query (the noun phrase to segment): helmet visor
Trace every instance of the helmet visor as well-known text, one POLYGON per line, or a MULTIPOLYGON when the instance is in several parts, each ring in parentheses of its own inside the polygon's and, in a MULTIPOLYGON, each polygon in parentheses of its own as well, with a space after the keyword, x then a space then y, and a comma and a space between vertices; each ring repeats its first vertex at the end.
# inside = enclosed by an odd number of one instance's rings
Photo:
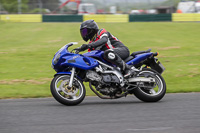
POLYGON ((88 29, 87 28, 83 28, 82 30, 81 28, 81 35, 84 39, 86 37, 88 33, 88 29))

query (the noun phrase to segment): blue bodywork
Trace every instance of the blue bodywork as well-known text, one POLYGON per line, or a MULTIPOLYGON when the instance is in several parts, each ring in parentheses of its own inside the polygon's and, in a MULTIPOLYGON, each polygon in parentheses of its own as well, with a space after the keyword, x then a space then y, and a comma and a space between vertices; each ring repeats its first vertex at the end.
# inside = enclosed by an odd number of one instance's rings
POLYGON ((78 54, 71 53, 68 51, 68 47, 71 45, 66 45, 60 49, 55 55, 52 61, 52 66, 56 72, 62 72, 66 70, 66 69, 70 67, 74 67, 85 70, 89 70, 94 68, 100 64, 94 59, 90 57, 85 56, 78 54), (58 61, 55 61, 56 60, 58 61))
MULTIPOLYGON (((99 64, 99 62, 95 59, 97 59, 107 64, 112 66, 113 65, 105 60, 104 60, 103 56, 104 52, 99 50, 95 50, 87 53, 82 54, 84 55, 79 54, 71 53, 68 51, 68 47, 72 46, 74 44, 68 44, 64 46, 63 46, 55 55, 52 61, 52 66, 55 71, 59 73, 56 74, 70 74, 68 69, 71 67, 74 67, 85 70, 90 70, 98 66, 99 64)), ((154 53, 148 52, 150 53, 146 53, 137 55, 131 60, 126 63, 129 65, 134 65, 146 59, 152 55, 154 53)))
POLYGON ((137 55, 134 57, 135 58, 131 60, 126 63, 126 64, 131 65, 135 65, 146 59, 152 55, 154 53, 149 52, 151 53, 146 53, 137 55))
POLYGON ((99 60, 107 64, 112 66, 112 64, 108 62, 103 58, 104 52, 105 51, 97 50, 93 50, 93 51, 82 54, 85 56, 94 58, 99 60))

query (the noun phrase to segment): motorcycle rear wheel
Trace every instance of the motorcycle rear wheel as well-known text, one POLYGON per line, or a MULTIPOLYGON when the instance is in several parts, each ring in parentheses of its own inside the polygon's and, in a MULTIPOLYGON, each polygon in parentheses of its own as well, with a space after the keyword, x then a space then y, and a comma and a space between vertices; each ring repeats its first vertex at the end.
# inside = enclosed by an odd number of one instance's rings
POLYGON ((162 99, 164 96, 166 92, 166 84, 164 79, 159 73, 154 70, 146 68, 143 68, 141 72, 136 76, 139 77, 150 77, 155 79, 155 83, 154 88, 153 86, 150 90, 148 87, 148 89, 143 87, 139 87, 133 90, 133 94, 139 99, 142 101, 147 102, 156 102, 162 99))
POLYGON ((70 79, 70 75, 58 75, 54 77, 51 83, 50 89, 53 97, 60 103, 65 105, 70 106, 76 105, 82 102, 85 97, 86 91, 84 86, 82 82, 82 81, 75 77, 74 76, 72 87, 70 88, 68 88, 69 81, 70 79))

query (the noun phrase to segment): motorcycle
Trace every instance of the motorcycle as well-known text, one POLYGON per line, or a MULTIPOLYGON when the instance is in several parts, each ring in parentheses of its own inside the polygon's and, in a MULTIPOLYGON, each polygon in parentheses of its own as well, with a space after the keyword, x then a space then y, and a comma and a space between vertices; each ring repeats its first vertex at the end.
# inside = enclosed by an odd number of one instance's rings
POLYGON ((133 52, 127 59, 123 60, 134 70, 135 74, 126 79, 124 78, 122 73, 119 68, 112 64, 106 61, 103 57, 104 52, 99 50, 95 50, 83 54, 79 54, 80 50, 79 48, 73 49, 70 53, 68 48, 77 43, 69 43, 62 47, 54 56, 52 63, 52 67, 57 73, 55 74, 50 86, 50 89, 53 96, 59 103, 70 106, 80 104, 84 99, 86 94, 86 90, 83 82, 89 82, 89 86, 92 91, 99 97, 103 99, 117 99, 123 97, 125 97, 129 94, 133 94, 142 101, 147 102, 156 102, 162 99, 166 92, 166 84, 164 79, 161 75, 165 69, 163 65, 155 57, 159 54, 157 53, 149 52, 152 50, 133 52))

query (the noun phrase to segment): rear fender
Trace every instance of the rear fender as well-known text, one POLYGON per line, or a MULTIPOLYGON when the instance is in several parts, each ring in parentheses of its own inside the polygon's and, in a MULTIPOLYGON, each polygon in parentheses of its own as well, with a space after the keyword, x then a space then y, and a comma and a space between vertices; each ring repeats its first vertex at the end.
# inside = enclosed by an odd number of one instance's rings
POLYGON ((158 61, 159 60, 155 58, 151 58, 150 60, 149 58, 149 66, 153 69, 157 71, 158 73, 162 74, 164 72, 165 68, 161 63, 162 62, 158 61))

